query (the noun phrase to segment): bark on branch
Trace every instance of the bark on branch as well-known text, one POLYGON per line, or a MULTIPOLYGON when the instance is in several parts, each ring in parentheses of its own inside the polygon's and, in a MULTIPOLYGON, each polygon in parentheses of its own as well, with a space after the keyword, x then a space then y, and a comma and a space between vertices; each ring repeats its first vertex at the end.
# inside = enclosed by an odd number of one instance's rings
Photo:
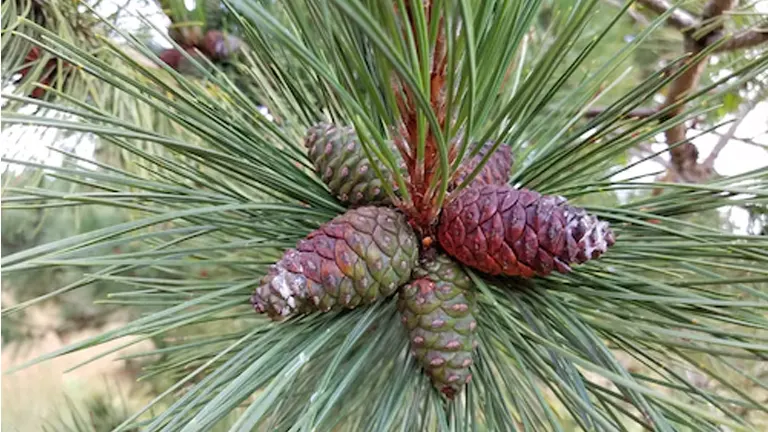
MULTIPOLYGON (((395 80, 392 84, 401 120, 399 128, 400 136, 395 139, 396 144, 404 159, 410 180, 408 185, 411 201, 402 209, 409 215, 409 220, 424 236, 434 225, 439 209, 435 207, 436 195, 429 187, 437 173, 439 163, 437 135, 439 131, 427 126, 425 137, 421 138, 418 120, 417 100, 412 90, 403 81, 395 80), (424 138, 423 157, 419 158, 419 140, 424 138)), ((410 0, 414 3, 406 2, 406 9, 400 12, 405 26, 410 26, 413 34, 417 33, 413 11, 417 8, 423 8, 424 16, 438 21, 428 22, 428 26, 437 28, 437 35, 433 46, 426 47, 431 51, 428 59, 420 59, 430 63, 429 102, 437 119, 438 127, 442 129, 446 120, 446 93, 445 89, 447 68, 446 33, 445 23, 442 16, 433 14, 433 2, 410 0)))
MULTIPOLYGON (((684 32, 685 38, 685 46, 691 58, 686 62, 688 67, 671 85, 668 91, 666 100, 661 108, 663 109, 674 106, 668 113, 670 117, 678 115, 684 111, 685 103, 679 103, 697 88, 709 56, 699 54, 718 39, 722 30, 722 23, 718 23, 719 18, 736 4, 734 0, 710 0, 704 8, 701 19, 709 32, 694 40, 690 31, 684 32)), ((712 168, 699 163, 698 158, 699 154, 694 144, 687 142, 670 149, 671 164, 677 175, 678 179, 694 183, 706 180, 713 174, 712 168)), ((684 122, 672 127, 665 132, 666 143, 669 145, 685 141, 687 128, 684 122)))
POLYGON ((768 21, 765 21, 756 28, 744 31, 732 36, 715 49, 716 52, 725 52, 749 48, 768 42, 768 21))

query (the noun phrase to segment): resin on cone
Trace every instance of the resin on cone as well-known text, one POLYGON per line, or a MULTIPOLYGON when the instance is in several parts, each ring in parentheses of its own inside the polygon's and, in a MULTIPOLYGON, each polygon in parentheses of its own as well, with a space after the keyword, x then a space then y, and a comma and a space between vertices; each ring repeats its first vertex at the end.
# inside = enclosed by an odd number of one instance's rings
MULTIPOLYGON (((510 145, 502 143, 496 151, 495 151, 481 170, 468 186, 470 187, 489 184, 504 185, 508 182, 512 165, 514 161, 510 145)), ((487 141, 482 147, 477 155, 464 162, 458 171, 453 182, 453 188, 458 187, 472 172, 480 163, 485 156, 492 148, 495 143, 491 141, 487 141)))
MULTIPOLYGON (((324 122, 314 126, 308 130, 305 139, 305 146, 309 149, 308 155, 318 173, 334 195, 343 203, 349 205, 379 204, 390 205, 391 201, 383 187, 381 181, 371 167, 369 162, 353 128, 349 127, 338 127, 324 122)), ((394 187, 394 182, 389 171, 385 170, 388 182, 394 187)))
POLYGON ((251 298, 252 304, 258 312, 267 314, 275 320, 297 313, 316 311, 327 311, 336 306, 350 308, 370 303, 394 293, 398 288, 409 280, 418 258, 417 238, 403 215, 394 209, 382 207, 362 207, 347 212, 333 219, 299 242, 296 248, 288 250, 280 260, 272 266, 251 298))
POLYGON ((474 317, 476 306, 471 281, 460 265, 445 255, 440 255, 433 261, 423 264, 415 270, 413 280, 400 291, 398 306, 402 316, 402 321, 408 330, 411 349, 413 354, 430 377, 436 388, 451 399, 471 380, 470 367, 473 361, 472 356, 476 344, 475 333, 477 325, 474 317))
POLYGON ((522 189, 518 190, 507 186, 485 185, 461 190, 451 202, 444 206, 438 228, 438 240, 447 253, 464 264, 489 274, 529 277, 549 274, 553 269, 565 273, 570 271, 569 263, 581 263, 598 257, 616 242, 607 222, 599 220, 582 209, 568 205, 564 198, 556 196, 545 196, 533 191, 522 189))

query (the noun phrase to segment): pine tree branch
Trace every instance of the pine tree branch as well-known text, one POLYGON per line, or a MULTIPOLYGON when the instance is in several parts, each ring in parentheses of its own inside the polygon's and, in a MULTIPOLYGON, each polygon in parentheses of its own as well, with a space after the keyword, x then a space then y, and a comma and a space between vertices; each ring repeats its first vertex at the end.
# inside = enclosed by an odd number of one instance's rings
POLYGON ((717 52, 725 52, 754 47, 764 43, 768 42, 768 21, 765 21, 756 28, 743 31, 729 38, 714 50, 717 52))
MULTIPOLYGON (((722 25, 719 18, 735 6, 735 0, 711 0, 705 5, 700 21, 676 8, 668 20, 671 24, 682 31, 685 38, 684 46, 690 58, 683 65, 688 68, 671 84, 665 101, 659 109, 668 109, 666 117, 673 117, 683 113, 686 104, 680 102, 697 88, 709 56, 699 54, 721 39, 722 25), (695 30, 705 30, 706 34, 694 36, 695 30)), ((676 178, 691 182, 699 182, 709 177, 713 172, 710 166, 698 163, 698 151, 693 143, 686 143, 670 148, 671 167, 676 173, 670 177, 676 178)), ((668 145, 686 141, 687 127, 684 122, 672 127, 665 132, 665 138, 668 145)), ((672 6, 664 0, 637 0, 658 13, 666 13, 672 6)))
MULTIPOLYGON (((398 148, 406 161, 410 178, 409 186, 412 201, 405 209, 417 227, 424 228, 432 226, 437 214, 437 209, 434 204, 435 198, 429 187, 433 182, 439 166, 438 132, 429 126, 426 131, 422 153, 419 152, 420 148, 419 114, 417 108, 416 97, 406 84, 394 82, 394 86, 396 102, 399 108, 402 123, 400 127, 402 137, 398 139, 398 148)), ((423 8, 422 14, 427 18, 427 27, 434 27, 439 30, 433 47, 427 47, 431 52, 429 58, 421 61, 430 62, 429 85, 429 103, 435 114, 439 127, 442 128, 446 120, 445 105, 446 95, 444 89, 446 83, 447 63, 445 43, 445 24, 442 17, 437 17, 437 22, 430 22, 434 19, 431 2, 406 2, 406 9, 400 12, 404 20, 411 29, 411 34, 417 35, 419 28, 414 13, 416 9, 423 8)), ((420 41, 416 38, 417 52, 420 41)))
MULTIPOLYGON (((685 109, 685 104, 678 103, 697 87, 706 65, 709 56, 700 56, 699 54, 718 39, 711 36, 719 33, 722 28, 722 24, 709 29, 708 33, 697 40, 693 40, 689 32, 685 32, 686 39, 685 44, 689 51, 691 65, 681 76, 672 83, 662 108, 675 106, 668 115, 673 116, 679 115, 685 109)), ((711 168, 698 163, 698 151, 693 143, 688 142, 670 149, 671 165, 677 172, 680 178, 692 182, 699 182, 709 177, 713 172, 711 168)), ((731 9, 735 4, 735 0, 710 0, 704 8, 702 16, 702 22, 713 22, 724 13, 731 9)), ((665 131, 667 145, 684 141, 686 137, 687 127, 683 122, 665 131)))
MULTIPOLYGON (((682 31, 697 26, 698 22, 697 18, 683 9, 677 8, 671 12, 667 19, 668 24, 682 31)), ((665 0, 637 0, 638 3, 660 15, 665 13, 674 7, 671 3, 665 0)))

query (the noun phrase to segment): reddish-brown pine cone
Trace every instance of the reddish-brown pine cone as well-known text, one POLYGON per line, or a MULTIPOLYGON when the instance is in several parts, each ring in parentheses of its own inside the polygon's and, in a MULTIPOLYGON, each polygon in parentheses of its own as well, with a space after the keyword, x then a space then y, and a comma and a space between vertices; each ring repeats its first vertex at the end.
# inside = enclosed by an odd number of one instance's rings
MULTIPOLYGON (((30 92, 29 97, 36 99, 43 99, 47 91, 45 88, 40 87, 36 87, 30 92)), ((50 87, 51 83, 51 77, 45 77, 40 82, 41 84, 50 87)))
MULTIPOLYGON (((43 70, 38 79, 39 84, 51 87, 57 75, 56 71, 58 63, 57 59, 51 58, 47 62, 43 70)), ((41 56, 41 52, 39 47, 36 46, 31 48, 25 57, 24 63, 29 65, 19 71, 20 76, 19 80, 23 80, 31 71, 35 65, 33 63, 39 60, 41 56)), ((30 98, 41 99, 46 95, 46 89, 39 87, 35 87, 29 94, 30 98)), ((68 67, 68 63, 64 63, 64 68, 68 67)))
POLYGON ((204 37, 200 49, 211 59, 215 61, 221 61, 230 57, 242 45, 242 41, 238 38, 218 30, 209 30, 204 37))
POLYGON ((159 56, 160 59, 174 69, 178 69, 180 63, 183 58, 183 54, 177 49, 171 48, 172 49, 167 49, 161 52, 159 56))
MULTIPOLYGON (((507 144, 502 143, 489 159, 478 174, 467 187, 489 184, 506 185, 509 179, 511 167, 514 161, 511 149, 507 144)), ((453 187, 458 187, 472 172, 480 163, 485 156, 492 148, 495 143, 491 141, 487 141, 483 146, 478 154, 465 162, 460 167, 452 184, 453 187)))
POLYGON ((22 79, 29 73, 32 68, 31 63, 35 62, 40 56, 40 51, 39 47, 35 46, 36 47, 32 47, 25 57, 24 62, 26 64, 31 64, 25 67, 19 71, 22 79))
POLYGON ((533 191, 495 185, 485 185, 463 189, 443 209, 438 227, 438 239, 445 252, 464 264, 489 274, 529 277, 549 274, 553 269, 565 273, 570 271, 569 264, 584 262, 598 257, 614 244, 615 238, 607 222, 599 220, 582 209, 568 205, 564 198, 556 196, 545 196, 533 191))

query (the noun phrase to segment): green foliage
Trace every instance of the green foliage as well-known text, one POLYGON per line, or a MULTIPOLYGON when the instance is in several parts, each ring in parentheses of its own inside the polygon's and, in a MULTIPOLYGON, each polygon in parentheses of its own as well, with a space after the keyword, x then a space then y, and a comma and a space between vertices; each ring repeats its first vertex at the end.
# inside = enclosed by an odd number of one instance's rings
MULTIPOLYGON (((741 59, 728 73, 688 97, 694 108, 677 116, 627 120, 625 114, 647 101, 679 73, 656 72, 606 103, 607 110, 586 122, 582 117, 599 88, 609 92, 622 82, 624 66, 662 23, 658 19, 613 56, 590 63, 622 15, 596 15, 597 1, 575 1, 570 8, 555 8, 539 21, 541 1, 433 1, 453 36, 446 39, 448 65, 447 127, 438 131, 435 112, 429 104, 429 56, 418 48, 435 41, 438 22, 413 9, 415 26, 405 29, 388 2, 334 0, 326 2, 234 2, 248 50, 243 67, 276 121, 265 118, 251 98, 225 75, 200 68, 215 92, 172 71, 144 66, 115 44, 102 47, 115 62, 104 62, 56 33, 40 29, 42 43, 101 82, 143 102, 175 128, 160 131, 79 100, 40 106, 73 114, 77 119, 43 118, 8 110, 1 114, 9 124, 35 124, 90 133, 129 153, 145 172, 140 176, 123 167, 45 167, 60 178, 95 188, 93 193, 30 189, 9 195, 15 204, 29 207, 107 205, 133 212, 136 218, 30 248, 2 258, 3 271, 9 274, 57 266, 99 269, 48 296, 106 279, 133 287, 111 298, 117 305, 148 304, 159 308, 119 328, 43 356, 38 362, 129 335, 166 340, 146 356, 161 356, 144 377, 167 376, 174 383, 116 429, 128 430, 156 405, 170 404, 142 425, 142 430, 206 430, 238 415, 232 430, 435 430, 561 430, 568 420, 587 430, 626 430, 637 426, 661 430, 747 430, 750 426, 740 410, 765 411, 765 405, 717 370, 727 368, 763 387, 750 373, 752 365, 766 361, 767 243, 764 237, 733 234, 719 226, 689 221, 689 216, 729 206, 764 206, 768 198, 768 168, 697 185, 613 180, 623 168, 614 163, 627 150, 671 126, 711 109, 704 105, 765 72, 768 56, 741 59), (315 227, 344 211, 313 172, 300 144, 305 129, 321 118, 354 125, 372 165, 390 167, 402 191, 407 191, 388 141, 400 117, 392 82, 407 87, 417 100, 419 129, 431 125, 438 139, 439 173, 432 187, 439 203, 450 198, 446 184, 461 160, 480 151, 468 144, 493 139, 510 143, 519 156, 511 183, 589 203, 588 210, 613 223, 619 241, 605 257, 565 274, 525 281, 472 275, 478 294, 478 352, 473 381, 462 397, 444 402, 414 363, 392 299, 352 311, 314 314, 275 324, 250 310, 247 299, 270 264, 315 227), (694 386, 680 370, 697 371, 729 391, 694 386), (620 351, 644 368, 631 373, 615 356, 620 351), (459 160, 450 165, 448 142, 460 137, 459 160), (100 250, 137 244, 129 254, 101 255, 100 250), (527 38, 535 21, 547 28, 527 38), (157 272, 149 278, 130 273, 144 269, 157 272), (203 265, 213 269, 207 278, 196 271, 203 265), (658 185, 668 189, 660 196, 649 194, 658 185), (138 141, 163 151, 148 152, 138 141), (630 201, 617 201, 618 194, 630 194, 630 201)), ((134 51, 156 60, 152 51, 125 34, 134 51)), ((35 301, 5 309, 10 317, 35 301)), ((410 3, 397 1, 400 12, 410 3)))
MULTIPOLYGON (((97 432, 113 430, 117 426, 128 416, 127 408, 124 403, 116 404, 110 399, 110 395, 98 394, 89 397, 82 403, 82 408, 69 398, 65 399, 65 406, 60 412, 58 421, 44 427, 44 432, 97 432)), ((128 431, 139 431, 135 428, 128 431)))
MULTIPOLYGON (((19 174, 9 171, 3 172, 3 201, 2 224, 3 228, 2 245, 3 256, 11 255, 31 248, 128 221, 131 216, 120 208, 98 204, 87 206, 58 205, 30 207, 24 203, 26 192, 69 194, 74 193, 93 193, 93 189, 74 184, 69 180, 48 177, 39 169, 27 169, 19 174)), ((105 324, 111 315, 119 310, 125 312, 132 313, 121 306, 109 305, 94 305, 94 301, 104 301, 107 297, 126 290, 126 286, 118 281, 110 280, 97 280, 82 286, 81 282, 85 274, 99 269, 86 264, 79 266, 60 266, 52 264, 45 266, 4 275, 3 282, 4 301, 7 308, 11 304, 37 303, 44 298, 50 299, 55 304, 58 317, 49 317, 53 330, 60 335, 90 327, 99 327, 105 324), (53 287, 66 287, 64 296, 46 296, 53 287)), ((31 339, 44 335, 48 328, 39 329, 25 324, 24 320, 17 316, 4 319, 3 342, 31 339)), ((106 245, 92 249, 91 253, 102 256, 117 256, 135 251, 139 245, 135 244, 112 246, 106 245)), ((153 272, 146 270, 136 270, 128 273, 135 277, 151 277, 153 272)))

